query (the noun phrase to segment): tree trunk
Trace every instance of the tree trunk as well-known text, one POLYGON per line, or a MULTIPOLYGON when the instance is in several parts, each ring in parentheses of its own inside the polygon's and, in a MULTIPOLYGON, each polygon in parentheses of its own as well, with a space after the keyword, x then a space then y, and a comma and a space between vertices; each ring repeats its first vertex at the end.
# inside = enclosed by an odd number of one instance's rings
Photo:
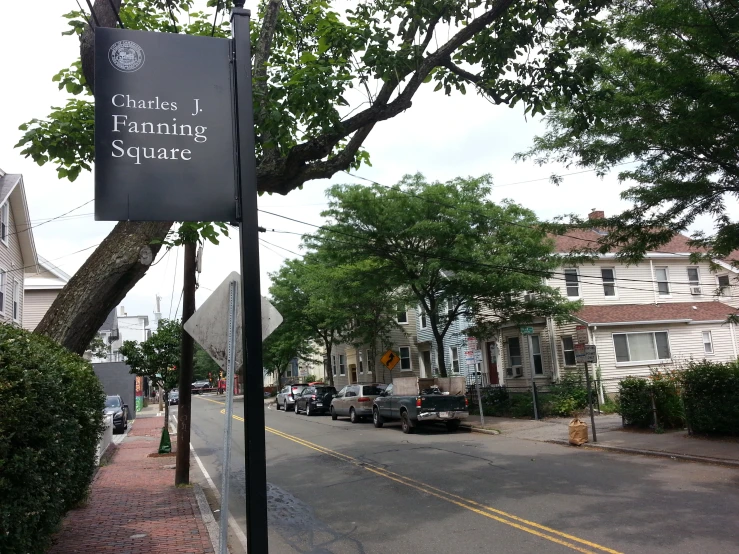
POLYGON ((328 371, 326 372, 328 376, 330 386, 334 387, 333 368, 331 356, 332 350, 332 345, 329 341, 324 344, 326 345, 327 359, 328 371))
POLYGON ((432 331, 437 344, 437 354, 439 370, 441 377, 448 377, 445 362, 445 347, 443 341, 444 337, 440 335, 436 326, 432 320, 432 331))
POLYGON ((164 409, 165 413, 164 426, 168 428, 169 416, 169 391, 165 391, 163 395, 164 397, 164 409))
POLYGON ((145 274, 149 266, 139 263, 140 252, 143 247, 149 245, 155 257, 161 248, 161 244, 151 244, 153 240, 164 240, 173 222, 120 222, 63 288, 35 330, 36 333, 50 337, 71 351, 82 355, 108 315, 145 274))

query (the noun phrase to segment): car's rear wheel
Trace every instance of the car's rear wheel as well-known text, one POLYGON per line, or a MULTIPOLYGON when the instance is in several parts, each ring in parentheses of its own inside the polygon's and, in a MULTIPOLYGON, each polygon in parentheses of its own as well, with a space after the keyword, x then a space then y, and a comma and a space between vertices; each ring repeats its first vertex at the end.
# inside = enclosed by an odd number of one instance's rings
POLYGON ((401 414, 401 425, 403 433, 408 434, 413 433, 413 428, 410 421, 407 411, 403 411, 401 414))
POLYGON ((297 401, 294 404, 294 410, 295 414, 299 414, 299 409, 297 401))
POLYGON ((382 428, 384 424, 384 420, 380 414, 379 409, 375 407, 373 410, 373 423, 376 428, 382 428))
POLYGON ((446 425, 448 432, 452 433, 457 432, 460 428, 461 424, 461 420, 452 420, 446 422, 446 425))
POLYGON ((337 420, 337 416, 338 417, 333 407, 333 405, 330 409, 331 416, 332 420, 337 420))
POLYGON ((311 404, 309 402, 306 406, 306 411, 305 409, 306 416, 311 416, 312 414, 311 408, 311 404))
POLYGON ((354 424, 357 423, 358 423, 359 419, 357 416, 355 411, 353 407, 352 409, 351 407, 349 417, 350 415, 350 422, 354 424))

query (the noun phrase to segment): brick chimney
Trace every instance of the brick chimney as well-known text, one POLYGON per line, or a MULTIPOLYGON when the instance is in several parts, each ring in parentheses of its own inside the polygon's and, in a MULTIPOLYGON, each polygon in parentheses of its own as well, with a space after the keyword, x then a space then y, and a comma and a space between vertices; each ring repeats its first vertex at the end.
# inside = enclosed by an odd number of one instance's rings
POLYGON ((593 209, 588 215, 588 219, 591 220, 604 219, 605 215, 604 211, 601 211, 593 209))

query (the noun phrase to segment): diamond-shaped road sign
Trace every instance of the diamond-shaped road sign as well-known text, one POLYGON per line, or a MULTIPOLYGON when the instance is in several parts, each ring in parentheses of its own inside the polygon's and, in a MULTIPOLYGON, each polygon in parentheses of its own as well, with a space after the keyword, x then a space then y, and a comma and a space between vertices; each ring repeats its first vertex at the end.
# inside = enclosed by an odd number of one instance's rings
MULTIPOLYGON (((215 290, 195 312, 184 325, 184 329, 189 333, 218 364, 222 369, 226 368, 228 330, 229 298, 229 282, 236 280, 240 285, 240 274, 233 271, 215 290)), ((262 296, 261 301, 262 327, 262 339, 267 338, 283 321, 282 317, 266 298, 262 296)), ((239 299, 236 303, 236 368, 242 367, 243 359, 242 343, 241 336, 242 330, 241 307, 242 303, 239 299)), ((239 285, 236 290, 241 290, 239 285)))

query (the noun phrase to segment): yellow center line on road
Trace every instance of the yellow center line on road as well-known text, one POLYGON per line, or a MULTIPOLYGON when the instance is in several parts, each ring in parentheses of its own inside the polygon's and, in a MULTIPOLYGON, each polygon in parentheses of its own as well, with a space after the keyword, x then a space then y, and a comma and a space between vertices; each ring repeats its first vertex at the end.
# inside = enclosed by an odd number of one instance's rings
MULTIPOLYGON (((293 436, 273 428, 265 427, 266 431, 323 454, 331 456, 364 469, 377 475, 412 488, 486 517, 528 533, 583 553, 594 553, 584 547, 589 547, 598 551, 610 554, 621 554, 620 552, 609 548, 514 515, 457 495, 417 480, 396 473, 376 465, 365 462, 298 437, 293 436), (574 544, 561 539, 566 539, 580 544, 574 544)), ((235 415, 231 415, 235 419, 243 422, 245 418, 235 415)), ((220 412, 225 415, 225 408, 220 412)), ((223 404, 215 401, 209 400, 216 403, 223 404)))

